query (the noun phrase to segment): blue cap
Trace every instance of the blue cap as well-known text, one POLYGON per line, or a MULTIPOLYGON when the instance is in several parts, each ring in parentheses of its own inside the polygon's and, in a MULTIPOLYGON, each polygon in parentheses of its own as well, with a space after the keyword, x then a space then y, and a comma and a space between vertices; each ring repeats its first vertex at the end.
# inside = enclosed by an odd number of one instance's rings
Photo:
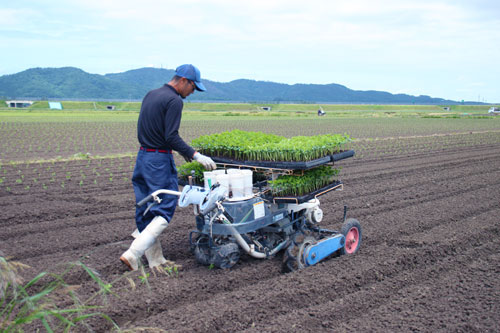
POLYGON ((202 84, 200 72, 198 68, 191 64, 185 64, 176 68, 176 75, 182 77, 183 77, 194 82, 196 87, 196 90, 201 91, 206 91, 206 87, 202 84))

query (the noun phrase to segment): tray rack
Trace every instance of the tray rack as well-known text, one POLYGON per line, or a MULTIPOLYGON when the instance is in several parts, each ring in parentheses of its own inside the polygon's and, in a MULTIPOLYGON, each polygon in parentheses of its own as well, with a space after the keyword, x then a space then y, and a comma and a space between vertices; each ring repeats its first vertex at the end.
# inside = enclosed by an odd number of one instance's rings
MULTIPOLYGON (((332 165, 337 161, 348 158, 353 157, 355 153, 354 150, 348 150, 313 160, 304 162, 262 161, 249 161, 233 160, 228 158, 218 157, 211 157, 216 164, 225 168, 229 168, 250 169, 270 175, 272 180, 275 180, 278 176, 296 174, 298 171, 303 173, 306 170, 319 166, 332 163, 332 165)), ((300 204, 323 195, 334 190, 343 190, 343 183, 340 181, 336 181, 319 189, 302 196, 272 196, 269 189, 260 192, 263 196, 274 203, 293 203, 300 204)), ((267 181, 262 181, 254 184, 254 188, 256 185, 260 188, 267 185, 267 181)), ((179 185, 187 185, 187 181, 182 181, 179 178, 179 185)))
POLYGON ((213 156, 211 157, 216 164, 233 167, 235 166, 240 167, 254 168, 255 169, 259 168, 279 170, 305 170, 329 163, 337 161, 354 156, 354 150, 348 150, 346 151, 342 151, 335 154, 329 155, 309 161, 268 161, 234 160, 229 158, 213 156))
POLYGON ((343 183, 340 181, 336 181, 308 194, 300 196, 293 196, 281 197, 277 196, 272 198, 273 203, 293 203, 298 204, 303 203, 316 198, 334 190, 339 191, 343 191, 343 183))

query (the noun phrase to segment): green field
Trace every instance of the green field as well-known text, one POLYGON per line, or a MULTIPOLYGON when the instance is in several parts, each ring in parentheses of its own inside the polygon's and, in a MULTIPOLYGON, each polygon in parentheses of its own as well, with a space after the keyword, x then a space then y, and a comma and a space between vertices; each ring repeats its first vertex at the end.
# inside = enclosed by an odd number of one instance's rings
MULTIPOLYGON (((336 134, 346 134, 354 139, 352 146, 362 152, 377 150, 382 144, 366 146, 366 142, 391 138, 444 136, 451 135, 460 135, 466 142, 471 137, 462 134, 472 134, 482 136, 485 141, 497 142, 500 129, 500 116, 487 115, 488 106, 452 106, 450 111, 445 111, 442 106, 420 105, 320 105, 327 114, 321 117, 316 116, 319 105, 309 104, 271 104, 271 111, 263 111, 260 104, 185 103, 180 133, 187 143, 202 135, 237 129, 248 131, 259 131, 289 137, 301 135, 336 134)), ((113 103, 119 110, 109 111, 99 110, 112 103, 100 102, 96 104, 97 110, 93 108, 94 102, 63 102, 64 110, 49 110, 46 102, 37 102, 32 107, 24 109, 10 109, 5 107, 0 109, 0 163, 6 163, 10 161, 29 161, 90 155, 101 156, 134 155, 138 147, 136 127, 140 103, 113 103)))
MULTIPOLYGON (((272 104, 240 103, 199 103, 185 102, 184 109, 188 114, 223 115, 228 116, 241 115, 264 116, 293 116, 316 116, 320 107, 327 113, 324 117, 338 117, 355 115, 359 117, 402 116, 420 116, 424 115, 441 116, 461 116, 486 114, 490 105, 403 105, 345 104, 272 104), (264 111, 262 107, 269 107, 271 111, 264 111), (448 106, 450 110, 443 109, 448 106)), ((3 111, 11 111, 25 113, 54 112, 60 114, 88 112, 86 111, 103 112, 107 114, 116 114, 116 112, 139 112, 141 102, 100 102, 62 101, 63 110, 50 110, 47 101, 37 101, 30 107, 23 109, 16 109, 8 108, 4 101, 0 101, 0 115, 4 116, 3 111), (114 106, 114 111, 106 108, 110 105, 114 106)))

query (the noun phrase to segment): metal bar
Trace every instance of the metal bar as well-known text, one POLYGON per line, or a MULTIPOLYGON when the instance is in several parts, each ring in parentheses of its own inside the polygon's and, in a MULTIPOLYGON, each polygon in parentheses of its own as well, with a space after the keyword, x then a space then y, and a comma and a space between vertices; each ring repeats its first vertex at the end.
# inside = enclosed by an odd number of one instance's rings
POLYGON ((317 197, 322 195, 330 191, 338 188, 341 187, 341 190, 343 190, 343 184, 339 184, 339 185, 333 187, 326 190, 315 195, 315 198, 317 198, 317 197))
POLYGON ((267 170, 273 172, 276 170, 288 174, 292 174, 294 170, 290 169, 276 168, 265 167, 255 166, 243 164, 232 164, 230 163, 214 162, 218 165, 220 165, 226 168, 226 166, 241 168, 254 169, 255 171, 260 170, 267 170))
MULTIPOLYGON (((295 200, 297 205, 298 204, 299 204, 297 197, 279 197, 276 199, 285 200, 295 200)), ((273 203, 277 203, 275 201, 275 198, 273 198, 273 203)))

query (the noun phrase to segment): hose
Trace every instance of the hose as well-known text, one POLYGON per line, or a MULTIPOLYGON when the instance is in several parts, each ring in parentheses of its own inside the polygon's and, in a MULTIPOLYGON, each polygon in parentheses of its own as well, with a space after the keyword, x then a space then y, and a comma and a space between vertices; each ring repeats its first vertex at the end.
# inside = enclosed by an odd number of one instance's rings
POLYGON ((284 247, 284 246, 287 242, 287 240, 284 241, 277 246, 267 254, 255 250, 255 246, 253 244, 249 245, 243 238, 240 233, 237 232, 235 228, 231 225, 227 225, 227 226, 231 231, 232 234, 235 238, 237 242, 243 250, 253 257, 255 258, 262 259, 266 258, 275 254, 284 247))

